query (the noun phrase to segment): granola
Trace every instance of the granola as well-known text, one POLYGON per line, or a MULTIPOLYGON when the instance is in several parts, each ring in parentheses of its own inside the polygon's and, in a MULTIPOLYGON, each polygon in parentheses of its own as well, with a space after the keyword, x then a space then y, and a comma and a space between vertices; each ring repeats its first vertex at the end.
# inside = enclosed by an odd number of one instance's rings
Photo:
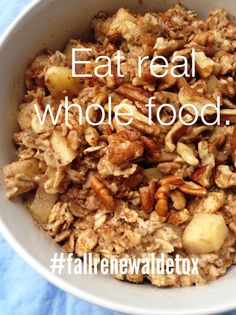
MULTIPOLYGON (((98 257, 143 257, 149 253, 164 253, 168 258, 178 254, 182 257, 199 257, 199 275, 170 275, 136 274, 116 275, 118 279, 139 283, 147 279, 155 286, 188 286, 205 284, 225 274, 227 270, 236 260, 236 199, 234 194, 236 183, 235 167, 236 163, 236 107, 234 103, 236 95, 235 77, 236 63, 236 23, 223 9, 212 10, 205 20, 198 19, 196 13, 177 4, 165 12, 150 12, 143 15, 135 14, 121 7, 113 16, 101 11, 92 19, 91 28, 94 34, 94 42, 85 42, 71 39, 63 52, 44 51, 38 55, 28 68, 26 74, 26 94, 17 115, 20 130, 13 135, 13 140, 17 147, 18 160, 4 167, 6 194, 10 200, 22 194, 26 205, 33 217, 63 249, 79 257, 90 251, 98 257), (52 106, 52 112, 56 112, 59 103, 67 95, 70 105, 81 103, 84 110, 92 103, 99 103, 107 111, 108 95, 112 95, 112 109, 127 102, 133 107, 133 119, 130 126, 118 126, 114 120, 108 125, 108 116, 100 126, 90 126, 85 122, 81 125, 76 118, 78 113, 76 106, 69 108, 68 125, 64 123, 63 110, 56 125, 52 125, 47 116, 43 128, 37 121, 33 106, 36 102, 43 112, 48 101, 52 106), (176 118, 172 126, 159 126, 154 115, 161 102, 173 104, 177 112, 186 103, 194 104, 199 114, 202 107, 218 96, 222 99, 221 113, 223 120, 221 125, 207 126, 198 120, 193 126, 186 126, 176 118), (97 77, 78 79, 71 75, 71 48, 92 48, 88 53, 78 52, 79 60, 91 60, 91 65, 78 65, 76 71, 83 73, 93 74, 94 59, 101 55, 111 56, 113 77, 97 77), (168 75, 156 79, 148 70, 149 60, 144 61, 141 79, 137 72, 137 56, 155 56, 159 54, 168 58, 168 75), (188 66, 191 72, 191 59, 190 52, 193 47, 196 51, 196 77, 173 78, 170 74, 174 58, 178 54, 188 57, 188 66), (126 57, 121 66, 122 78, 117 78, 115 56, 117 49, 126 57), (146 104, 151 96, 157 96, 153 110, 152 123, 148 124, 146 104), (230 121, 232 125, 224 125, 224 121, 230 121)), ((194 113, 189 106, 184 117, 185 122, 192 122, 194 113)), ((172 120, 172 113, 166 109, 162 113, 162 120, 167 122, 172 120)), ((96 123, 100 119, 98 111, 90 111, 90 120, 96 123)), ((210 117, 216 113, 210 107, 206 113, 210 117)))

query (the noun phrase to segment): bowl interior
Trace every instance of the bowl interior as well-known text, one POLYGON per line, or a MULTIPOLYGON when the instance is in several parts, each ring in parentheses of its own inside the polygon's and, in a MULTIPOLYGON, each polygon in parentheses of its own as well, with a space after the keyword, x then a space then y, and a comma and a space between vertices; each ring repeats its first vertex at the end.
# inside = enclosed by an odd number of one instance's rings
MULTIPOLYGON (((64 274, 60 276, 52 275, 49 268, 51 259, 55 251, 60 252, 59 248, 50 241, 48 236, 37 227, 33 222, 30 215, 20 201, 12 202, 6 200, 3 188, 0 192, 1 201, 0 216, 0 225, 2 233, 18 253, 32 266, 50 281, 64 290, 84 299, 102 306, 127 313, 146 314, 209 314, 231 309, 236 307, 235 295, 236 287, 236 268, 232 268, 226 276, 207 286, 201 287, 174 289, 159 289, 150 285, 136 285, 115 280, 108 276, 98 275, 94 276, 88 275, 79 276, 64 274)), ((27 64, 43 47, 54 49, 61 49, 70 38, 85 37, 88 33, 89 22, 96 13, 101 10, 112 12, 121 7, 128 7, 137 12, 144 12, 152 10, 165 10, 176 1, 164 0, 145 0, 141 2, 137 0, 118 0, 114 1, 104 0, 49 0, 47 1, 36 1, 24 16, 19 19, 5 37, 0 46, 0 67, 1 71, 0 100, 0 140, 1 150, 0 163, 1 167, 15 159, 15 150, 11 142, 12 133, 16 128, 16 115, 17 106, 22 97, 24 75, 27 64)), ((201 18, 211 9, 222 6, 230 12, 236 12, 236 2, 232 0, 225 1, 219 0, 206 1, 202 0, 194 1, 187 0, 181 2, 189 8, 196 10, 201 18)))

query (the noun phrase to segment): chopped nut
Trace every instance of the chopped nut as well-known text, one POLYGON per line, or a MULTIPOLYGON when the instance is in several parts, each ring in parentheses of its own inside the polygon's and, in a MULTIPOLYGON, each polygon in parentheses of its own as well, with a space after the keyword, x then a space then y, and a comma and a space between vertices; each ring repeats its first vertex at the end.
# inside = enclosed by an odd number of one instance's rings
POLYGON ((158 37, 154 46, 154 55, 167 56, 168 56, 173 52, 176 50, 180 49, 184 46, 185 42, 184 40, 168 40, 162 37, 158 37))
POLYGON ((174 162, 162 162, 164 163, 159 163, 157 167, 158 171, 164 174, 174 174, 176 173, 178 169, 180 169, 183 165, 182 163, 174 162))
POLYGON ((153 211, 154 204, 155 200, 156 184, 156 182, 155 180, 151 180, 148 187, 141 187, 140 190, 140 199, 142 207, 144 211, 144 212, 149 213, 153 211))
POLYGON ((85 129, 85 139, 90 146, 93 147, 97 146, 98 141, 99 137, 99 134, 96 129, 90 126, 85 129))
POLYGON ((144 149, 148 154, 152 160, 157 161, 159 160, 161 153, 162 143, 160 140, 158 143, 158 139, 153 139, 143 136, 141 136, 140 139, 144 146, 144 149))
POLYGON ((168 175, 170 176, 165 176, 161 178, 160 183, 162 185, 166 185, 166 184, 170 185, 174 185, 179 186, 184 184, 184 180, 183 180, 182 176, 168 175))
POLYGON ((220 79, 219 82, 220 90, 224 96, 231 98, 234 97, 236 92, 235 87, 235 83, 233 79, 234 78, 229 77, 226 79, 220 79))
POLYGON ((214 43, 215 37, 213 32, 208 31, 206 32, 200 32, 195 35, 193 39, 194 42, 202 46, 205 46, 210 45, 214 43))
POLYGON ((186 209, 184 209, 177 212, 175 211, 171 211, 167 221, 170 224, 176 225, 177 226, 182 224, 186 222, 190 219, 191 216, 188 210, 186 209))
POLYGON ((201 197, 206 196, 207 192, 205 188, 198 185, 193 182, 185 182, 183 185, 179 186, 179 189, 183 192, 189 195, 197 196, 201 197))
MULTIPOLYGON (((177 141, 186 131, 188 127, 185 125, 184 125, 179 121, 175 123, 167 134, 165 138, 165 150, 168 152, 172 152, 175 150, 176 146, 174 142, 175 141, 177 141)), ((188 122, 192 121, 192 116, 188 114, 189 115, 185 115, 184 120, 184 121, 188 122)))
POLYGON ((143 89, 134 85, 129 83, 125 83, 125 84, 119 86, 119 88, 115 91, 119 94, 126 98, 127 98, 132 101, 138 101, 144 104, 148 104, 149 99, 152 95, 143 89))
POLYGON ((202 198, 194 204, 194 210, 193 208, 194 213, 198 213, 202 212, 207 213, 214 213, 218 210, 224 205, 225 199, 225 194, 223 190, 219 190, 221 191, 211 192, 209 192, 206 197, 202 198))
POLYGON ((116 207, 116 205, 115 201, 108 188, 95 176, 94 175, 91 179, 91 186, 105 207, 107 209, 111 211, 115 211, 116 207))
POLYGON ((193 128, 188 128, 187 132, 181 137, 181 140, 185 142, 190 142, 196 140, 203 132, 212 130, 212 127, 210 126, 193 126, 193 128))
POLYGON ((199 164, 199 162, 197 158, 195 156, 193 149, 185 144, 180 142, 178 142, 177 145, 177 151, 178 153, 188 164, 193 165, 195 166, 199 164))
POLYGON ((141 142, 137 140, 135 141, 130 141, 126 140, 124 141, 113 141, 109 144, 107 148, 108 152, 108 159, 112 164, 119 165, 126 161, 132 160, 137 158, 143 155, 143 146, 141 142))
POLYGON ((121 34, 124 39, 128 41, 135 42, 136 37, 139 33, 139 27, 137 24, 137 18, 132 15, 129 11, 124 9, 125 8, 120 8, 117 12, 109 27, 108 33, 110 36, 116 34, 121 34))
POLYGON ((127 178, 129 177, 137 171, 138 165, 136 164, 132 164, 128 162, 124 162, 126 163, 120 165, 120 166, 113 164, 107 159, 107 155, 105 155, 105 156, 101 158, 97 166, 98 172, 99 175, 103 178, 107 177, 111 175, 116 177, 117 176, 121 176, 125 178, 127 178))
MULTIPOLYGON (((203 96, 196 91, 191 88, 186 86, 181 89, 178 94, 179 100, 182 105, 189 104, 193 104, 196 109, 199 116, 201 116, 201 113, 204 106, 208 104, 214 104, 214 101, 204 96, 203 96)), ((212 115, 216 114, 216 110, 212 106, 206 108, 204 114, 207 115, 212 115)), ((192 107, 188 106, 185 109, 193 115, 196 115, 195 111, 192 107)))
MULTIPOLYGON (((203 147, 198 148, 201 150, 201 149, 206 150, 207 148, 208 154, 209 154, 217 148, 219 148, 223 145, 226 140, 226 134, 224 132, 224 128, 222 128, 220 127, 215 129, 209 139, 209 149, 208 151, 207 146, 208 145, 204 144, 203 147)), ((213 164, 214 166, 214 163, 213 164)))
POLYGON ((215 182, 219 188, 228 188, 234 186, 236 186, 236 173, 233 173, 228 165, 219 165, 217 168, 216 174, 215 177, 215 182))
MULTIPOLYGON (((159 82, 158 87, 158 91, 163 91, 175 85, 177 81, 177 77, 172 75, 171 70, 171 69, 173 66, 173 64, 169 64, 166 70, 168 70, 167 74, 164 76, 158 79, 159 82)), ((156 72, 156 74, 161 74, 163 73, 163 69, 158 69, 158 68, 153 71, 156 72)))
POLYGON ((233 124, 235 124, 236 122, 236 110, 234 109, 222 109, 220 112, 220 120, 222 123, 226 123, 228 121, 233 124))
POLYGON ((167 216, 168 212, 168 202, 169 192, 170 194, 169 185, 167 184, 165 184, 161 186, 160 187, 157 191, 155 197, 157 201, 155 207, 155 209, 160 216, 165 217, 167 216))
MULTIPOLYGON (((160 131, 159 127, 151 121, 151 123, 150 123, 148 118, 139 112, 136 107, 130 104, 129 105, 130 109, 132 109, 132 115, 119 117, 121 121, 122 120, 126 122, 130 122, 130 126, 136 129, 145 134, 149 134, 150 135, 155 136, 159 135, 160 131), (131 122, 130 118, 132 118, 131 122)), ((127 109, 125 106, 119 108, 119 112, 122 113, 127 113, 127 109)), ((125 104, 127 104, 126 100, 123 100, 120 105, 125 104)), ((116 107, 114 107, 115 111, 116 107)))
POLYGON ((214 61, 210 58, 206 56, 204 52, 195 52, 195 56, 196 68, 198 72, 202 78, 208 78, 212 74, 214 67, 214 61))
POLYGON ((128 209, 129 208, 125 208, 122 212, 120 216, 122 216, 120 217, 126 221, 126 222, 133 223, 137 221, 138 217, 138 213, 136 211, 128 209))
POLYGON ((142 209, 145 211, 143 212, 149 213, 153 210, 152 209, 153 206, 151 198, 148 187, 141 187, 140 190, 140 198, 142 209))
POLYGON ((177 210, 183 210, 185 208, 186 204, 186 200, 184 195, 181 191, 177 190, 173 190, 175 191, 171 191, 170 196, 171 199, 173 203, 173 207, 177 210))
POLYGON ((100 211, 96 213, 94 217, 95 221, 94 226, 94 230, 96 230, 106 221, 107 215, 102 211, 100 211))
POLYGON ((207 141, 200 141, 198 144, 198 148, 199 156, 202 162, 202 165, 209 165, 213 168, 215 165, 215 157, 214 152, 210 152, 209 147, 209 143, 208 145, 207 141))
POLYGON ((208 188, 211 186, 212 182, 212 166, 208 164, 199 168, 190 176, 192 180, 198 183, 202 186, 206 188, 208 188))

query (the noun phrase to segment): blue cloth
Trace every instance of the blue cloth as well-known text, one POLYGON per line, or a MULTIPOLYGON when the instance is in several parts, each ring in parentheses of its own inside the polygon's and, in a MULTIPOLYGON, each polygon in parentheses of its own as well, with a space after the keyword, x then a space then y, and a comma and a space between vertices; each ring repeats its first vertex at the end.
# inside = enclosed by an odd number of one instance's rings
MULTIPOLYGON (((37 273, 28 266, 9 246, 0 235, 0 315, 48 315, 72 315, 76 314, 91 315, 118 315, 118 313, 108 311, 78 299, 70 295, 65 293, 46 281, 37 273)), ((31 0, 0 0, 0 35, 4 30, 16 16, 31 0)), ((232 312, 227 315, 236 315, 236 312, 232 312)))
POLYGON ((78 299, 70 295, 65 293, 45 280, 22 260, 10 247, 0 235, 0 314, 3 315, 71 315, 79 314, 88 315, 114 315, 119 313, 108 311, 78 299))

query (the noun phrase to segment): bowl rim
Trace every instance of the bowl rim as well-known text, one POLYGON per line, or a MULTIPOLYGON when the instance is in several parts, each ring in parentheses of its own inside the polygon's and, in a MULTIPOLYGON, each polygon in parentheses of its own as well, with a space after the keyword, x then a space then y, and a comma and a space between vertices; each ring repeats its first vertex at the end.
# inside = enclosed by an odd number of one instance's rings
MULTIPOLYGON (((127 305, 128 304, 123 305, 119 303, 110 302, 107 298, 101 298, 91 293, 84 292, 82 289, 73 287, 75 285, 70 284, 60 276, 52 273, 33 257, 29 251, 25 249, 23 245, 16 239, 4 223, 0 217, 0 232, 4 238, 14 250, 24 261, 44 278, 51 283, 66 293, 68 293, 75 297, 104 308, 115 311, 121 312, 127 314, 158 315, 197 315, 218 314, 236 309, 236 301, 216 309, 212 307, 206 309, 206 307, 198 310, 184 311, 178 310, 174 311, 143 310, 141 311, 137 308, 127 305)), ((32 0, 16 17, 4 31, 0 38, 0 49, 3 47, 5 42, 14 30, 21 22, 24 18, 44 2, 47 2, 44 0, 32 0)))

